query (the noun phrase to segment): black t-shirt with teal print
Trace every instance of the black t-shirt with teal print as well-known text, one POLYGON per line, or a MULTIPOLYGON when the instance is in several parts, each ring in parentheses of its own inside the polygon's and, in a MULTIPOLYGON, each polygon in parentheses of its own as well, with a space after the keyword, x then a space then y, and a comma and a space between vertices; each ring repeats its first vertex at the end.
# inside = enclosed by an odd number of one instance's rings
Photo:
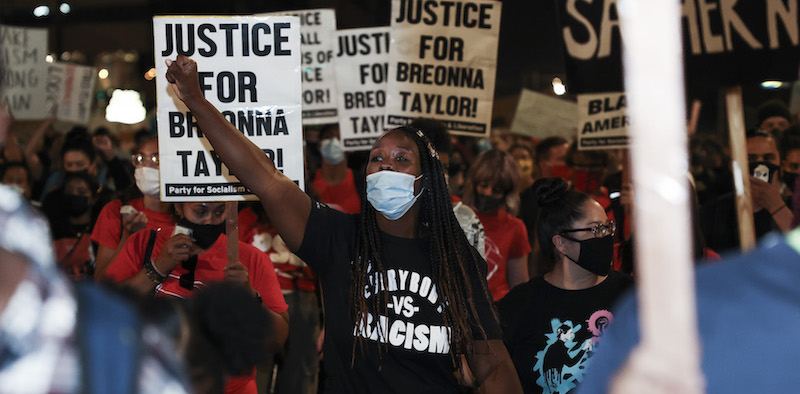
MULTIPOLYGON (((327 374, 326 393, 376 392, 387 393, 439 393, 458 392, 458 386, 453 374, 454 368, 449 352, 448 332, 443 323, 439 298, 429 263, 429 238, 407 239, 381 233, 382 263, 385 271, 388 294, 386 316, 371 310, 366 325, 357 330, 349 312, 354 306, 349 296, 351 262, 355 253, 355 247, 358 215, 344 214, 313 201, 303 241, 297 255, 311 266, 319 276, 325 304, 326 328, 323 365, 327 374), (353 356, 355 334, 365 338, 363 355, 357 345, 353 356), (378 359, 378 346, 385 345, 382 360, 378 359)), ((483 326, 490 339, 501 339, 500 328, 492 316, 491 305, 481 296, 475 295, 475 300, 483 326)), ((472 285, 478 295, 483 291, 480 282, 486 275, 475 274, 472 285)), ((382 297, 382 293, 369 286, 366 290, 368 300, 377 293, 382 297)), ((380 283, 373 274, 369 283, 380 283)))
POLYGON ((632 284, 632 278, 612 270, 607 279, 598 285, 585 290, 566 290, 555 287, 539 277, 512 289, 497 305, 502 327, 504 340, 526 393, 537 393, 564 394, 570 392, 582 379, 591 362, 590 358, 601 344, 601 335, 613 318, 611 309, 617 299, 632 284))

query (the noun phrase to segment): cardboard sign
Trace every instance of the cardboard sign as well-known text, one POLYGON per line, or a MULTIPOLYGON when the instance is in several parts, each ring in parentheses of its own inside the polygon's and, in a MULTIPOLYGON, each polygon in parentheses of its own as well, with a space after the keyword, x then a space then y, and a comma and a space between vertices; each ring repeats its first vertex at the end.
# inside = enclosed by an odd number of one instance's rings
POLYGON ((488 135, 490 131, 495 80, 501 9, 501 3, 496 1, 392 0, 391 45, 386 119, 387 127, 406 125, 419 116, 441 120, 452 133, 479 137, 488 135))
POLYGON ((11 112, 17 120, 29 120, 42 119, 48 116, 46 101, 46 87, 48 71, 46 61, 48 33, 46 29, 17 27, 0 25, 0 90, 3 100, 8 103, 11 112))
POLYGON ((91 114, 92 105, 94 98, 94 89, 98 71, 93 67, 76 65, 67 63, 54 63, 49 65, 49 70, 47 82, 47 103, 48 113, 54 113, 58 120, 84 125, 88 125, 91 114))
MULTIPOLYGON (((683 41, 686 80, 722 86, 769 80, 793 81, 797 79, 800 60, 800 21, 798 17, 799 0, 729 1, 702 1, 682 0, 683 41)), ((583 1, 566 0, 558 2, 563 27, 561 33, 565 45, 568 88, 572 93, 623 91, 622 77, 620 27, 616 0, 583 1)))
POLYGON ((302 53, 302 77, 303 123, 309 125, 333 123, 338 122, 337 103, 338 95, 336 81, 335 53, 336 43, 336 22, 335 9, 312 9, 310 10, 284 11, 257 15, 292 15, 300 18, 301 49, 302 53))
POLYGON ((626 94, 618 92, 591 94, 578 95, 578 150, 626 148, 629 144, 628 131, 629 120, 626 114, 626 94))
POLYGON ((220 160, 185 106, 174 94, 167 81, 165 59, 175 59, 180 53, 197 61, 201 89, 207 100, 219 110, 232 124, 270 157, 280 171, 304 189, 304 176, 301 109, 299 19, 291 16, 271 17, 237 16, 233 17, 204 16, 200 17, 162 16, 154 18, 155 58, 157 77, 157 111, 162 201, 229 201, 252 200, 257 199, 220 160))
POLYGON ((386 27, 339 30, 337 34, 338 38, 338 51, 336 56, 337 72, 337 84, 339 91, 340 137, 346 151, 364 150, 369 149, 385 130, 384 126, 390 38, 390 28, 386 27))
POLYGON ((526 89, 522 89, 511 128, 512 133, 528 135, 542 139, 552 136, 559 136, 571 141, 576 135, 575 119, 577 112, 576 103, 526 89))

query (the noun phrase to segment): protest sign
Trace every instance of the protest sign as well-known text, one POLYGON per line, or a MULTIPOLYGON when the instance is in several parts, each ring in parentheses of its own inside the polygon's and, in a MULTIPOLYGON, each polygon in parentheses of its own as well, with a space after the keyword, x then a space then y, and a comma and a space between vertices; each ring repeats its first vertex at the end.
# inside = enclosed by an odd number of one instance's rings
POLYGON ((558 98, 527 89, 522 89, 511 128, 512 133, 528 135, 542 139, 552 136, 559 136, 571 141, 576 136, 576 127, 575 120, 578 108, 574 102, 558 98))
POLYGON ((336 57, 337 71, 337 85, 339 89, 339 117, 340 137, 346 151, 369 149, 384 130, 384 121, 388 72, 390 28, 386 27, 339 30, 337 34, 338 38, 338 49, 336 57))
POLYGON ((303 124, 319 124, 334 123, 338 122, 337 105, 337 93, 334 51, 336 47, 336 22, 335 9, 312 9, 310 10, 284 11, 257 15, 292 15, 300 18, 302 78, 303 124))
POLYGON ((9 105, 11 112, 17 120, 25 120, 42 119, 49 115, 46 110, 46 96, 47 64, 45 60, 47 52, 47 39, 48 33, 46 29, 28 28, 0 25, 0 91, 4 100, 9 105))
POLYGON ((629 142, 628 137, 628 117, 626 113, 626 94, 619 92, 611 92, 607 93, 589 94, 578 95, 578 150, 627 148, 629 142))
POLYGON ((46 97, 48 113, 54 113, 58 120, 84 125, 88 125, 90 118, 96 80, 97 71, 94 67, 76 65, 67 63, 54 63, 49 65, 49 71, 47 79, 46 97))
MULTIPOLYGON (((800 20, 798 16, 799 0, 730 1, 710 0, 683 0, 681 11, 686 79, 701 81, 706 84, 722 86, 767 80, 793 81, 797 79, 800 60, 800 20)), ((562 25, 561 33, 565 44, 568 88, 572 93, 622 91, 621 44, 617 0, 584 1, 567 0, 558 2, 562 25)))
POLYGON ((391 18, 392 23, 386 120, 387 125, 398 126, 408 124, 416 117, 426 117, 442 121, 451 133, 478 137, 485 136, 490 132, 496 68, 501 9, 501 3, 496 1, 393 0, 391 18))
POLYGON ((174 59, 181 54, 196 60, 199 73, 200 87, 207 100, 223 113, 226 119, 270 157, 278 169, 304 189, 304 172, 302 140, 299 19, 293 16, 269 17, 237 16, 228 17, 214 16, 164 16, 154 18, 155 53, 157 77, 157 111, 162 201, 229 201, 252 200, 257 199, 220 160, 185 106, 174 94, 166 79, 166 59, 174 59))

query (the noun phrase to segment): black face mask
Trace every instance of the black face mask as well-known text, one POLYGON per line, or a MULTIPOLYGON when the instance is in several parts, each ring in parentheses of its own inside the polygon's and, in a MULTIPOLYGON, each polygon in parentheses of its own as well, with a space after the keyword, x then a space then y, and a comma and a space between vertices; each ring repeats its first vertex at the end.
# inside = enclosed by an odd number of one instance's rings
POLYGON ((493 211, 497 209, 501 206, 504 201, 504 198, 496 198, 476 193, 474 199, 475 207, 478 212, 488 212, 493 211))
POLYGON ((191 222, 184 217, 178 221, 177 225, 191 229, 192 233, 191 237, 195 239, 194 243, 202 249, 208 249, 213 245, 221 234, 225 233, 226 225, 225 221, 219 224, 198 224, 191 222))
POLYGON ((89 207, 89 201, 88 197, 84 196, 68 194, 64 194, 62 202, 65 212, 71 217, 78 217, 84 214, 88 211, 89 207))
POLYGON ((584 240, 577 240, 562 234, 561 236, 569 240, 580 243, 580 249, 579 256, 577 261, 566 255, 567 258, 581 267, 594 274, 600 276, 608 275, 611 268, 611 263, 613 256, 614 237, 611 235, 599 238, 592 238, 584 240))

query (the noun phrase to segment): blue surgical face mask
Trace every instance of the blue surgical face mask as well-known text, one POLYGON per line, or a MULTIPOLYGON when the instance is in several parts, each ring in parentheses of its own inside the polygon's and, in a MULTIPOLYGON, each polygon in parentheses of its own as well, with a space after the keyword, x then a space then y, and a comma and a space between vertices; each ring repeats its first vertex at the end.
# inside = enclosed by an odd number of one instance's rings
POLYGON ((414 195, 414 182, 423 176, 415 177, 409 174, 388 170, 384 170, 371 174, 366 177, 367 189, 367 198, 371 205, 385 217, 390 220, 396 220, 403 216, 414 204, 422 193, 414 195))
POLYGON ((331 164, 336 165, 342 162, 344 158, 344 148, 341 142, 338 138, 329 138, 322 141, 320 147, 320 152, 322 156, 327 162, 331 164))

